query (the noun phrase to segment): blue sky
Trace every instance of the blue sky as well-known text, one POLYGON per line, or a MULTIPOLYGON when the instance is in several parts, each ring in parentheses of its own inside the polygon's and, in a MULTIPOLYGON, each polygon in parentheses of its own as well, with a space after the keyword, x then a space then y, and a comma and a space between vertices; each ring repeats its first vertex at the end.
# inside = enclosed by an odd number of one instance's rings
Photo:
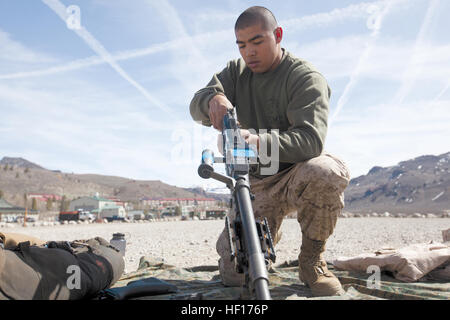
POLYGON ((22 157, 51 169, 58 169, 65 172, 105 174, 147 180, 160 180, 174 185, 186 187, 196 185, 215 186, 220 184, 198 178, 197 169, 202 149, 209 147, 215 150, 217 131, 193 123, 189 113, 189 104, 195 92, 206 84, 215 72, 222 70, 228 61, 239 57, 233 30, 235 20, 242 11, 253 5, 265 6, 273 11, 284 31, 282 46, 297 56, 313 63, 327 79, 331 87, 330 124, 325 149, 345 159, 353 178, 365 173, 375 165, 387 166, 425 154, 438 154, 450 151, 450 21, 448 17, 450 2, 446 0, 302 1, 236 1, 66 0, 0 0, 0 156, 22 157), (80 29, 72 28, 65 9, 74 4, 80 9, 80 29))

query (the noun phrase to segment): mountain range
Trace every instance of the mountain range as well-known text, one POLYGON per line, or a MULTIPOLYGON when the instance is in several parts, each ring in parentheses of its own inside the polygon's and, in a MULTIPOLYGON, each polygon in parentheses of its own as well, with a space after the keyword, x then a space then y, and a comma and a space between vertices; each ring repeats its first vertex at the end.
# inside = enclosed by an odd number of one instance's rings
POLYGON ((58 170, 49 170, 27 160, 19 158, 4 157, 0 162, 0 189, 6 199, 18 204, 22 204, 24 194, 37 193, 64 195, 69 199, 76 198, 82 196, 92 196, 98 193, 103 196, 108 196, 115 197, 124 201, 128 201, 135 202, 144 197, 153 198, 167 197, 168 198, 213 198, 218 200, 225 201, 229 198, 227 195, 211 193, 207 192, 201 188, 182 188, 170 185, 158 180, 137 180, 114 176, 110 176, 93 174, 85 174, 65 173, 58 170))
MULTIPOLYGON (((450 152, 439 155, 426 155, 400 162, 396 165, 388 167, 374 166, 367 174, 352 179, 345 192, 345 211, 352 212, 371 212, 412 213, 418 212, 431 213, 438 213, 450 210, 450 152)), ((63 195, 70 199, 82 196, 91 196, 97 193, 104 196, 113 196, 125 201, 136 201, 144 197, 186 197, 190 198, 201 197, 207 197, 225 201, 229 200, 229 195, 208 192, 200 188, 182 188, 170 185, 158 180, 135 180, 121 177, 92 174, 83 174, 65 173, 58 170, 50 170, 22 158, 4 157, 0 162, 0 188, 5 198, 18 205, 23 201, 23 193, 43 193, 63 195)))
POLYGON ((352 179, 345 192, 346 211, 353 212, 381 212, 388 211, 394 213, 412 213, 416 212, 433 213, 443 212, 450 209, 450 152, 438 156, 430 155, 420 156, 416 158, 401 162, 394 166, 384 167, 374 166, 367 174, 352 179))

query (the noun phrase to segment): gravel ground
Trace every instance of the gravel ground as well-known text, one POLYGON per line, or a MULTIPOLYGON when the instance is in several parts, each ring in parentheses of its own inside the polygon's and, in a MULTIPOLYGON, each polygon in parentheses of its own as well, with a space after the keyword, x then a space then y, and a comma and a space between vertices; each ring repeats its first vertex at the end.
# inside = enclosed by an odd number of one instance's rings
MULTIPOLYGON (((199 265, 216 265, 218 257, 215 248, 216 240, 224 225, 224 220, 207 220, 203 221, 168 221, 162 222, 65 225, 53 226, 2 228, 0 231, 22 233, 38 237, 44 240, 67 240, 86 239, 98 236, 110 240, 114 232, 126 233, 127 244, 125 260, 126 264, 125 273, 137 270, 140 257, 144 256, 151 256, 157 258, 163 258, 166 263, 182 267, 189 267, 199 265)), ((324 259, 331 260, 341 256, 353 256, 366 252, 372 252, 383 247, 401 248, 411 244, 428 242, 432 241, 442 242, 442 230, 450 228, 450 218, 434 218, 429 219, 421 218, 343 218, 338 220, 335 231, 327 243, 327 249, 324 259)), ((286 219, 282 225, 282 237, 276 248, 277 258, 277 264, 297 258, 301 242, 301 233, 298 222, 294 219, 286 219)))

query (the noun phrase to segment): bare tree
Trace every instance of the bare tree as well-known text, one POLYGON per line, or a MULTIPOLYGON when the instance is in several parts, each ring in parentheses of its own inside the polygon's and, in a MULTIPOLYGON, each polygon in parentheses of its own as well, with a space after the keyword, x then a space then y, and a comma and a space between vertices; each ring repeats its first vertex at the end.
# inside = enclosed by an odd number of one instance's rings
POLYGON ((46 208, 48 211, 51 211, 53 207, 53 202, 51 198, 50 197, 47 201, 46 208))
POLYGON ((32 201, 32 205, 31 209, 34 211, 37 211, 37 203, 36 198, 33 198, 32 201))

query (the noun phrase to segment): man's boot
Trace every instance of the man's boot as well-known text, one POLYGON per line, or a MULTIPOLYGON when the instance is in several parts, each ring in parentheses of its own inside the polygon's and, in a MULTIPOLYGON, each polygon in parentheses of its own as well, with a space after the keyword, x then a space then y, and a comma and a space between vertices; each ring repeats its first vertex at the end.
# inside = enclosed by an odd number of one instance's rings
POLYGON ((325 241, 321 241, 311 240, 303 235, 302 239, 301 252, 299 256, 299 274, 300 280, 310 288, 314 296, 335 296, 345 293, 339 281, 327 268, 327 264, 323 257, 323 253, 325 250, 325 241))

